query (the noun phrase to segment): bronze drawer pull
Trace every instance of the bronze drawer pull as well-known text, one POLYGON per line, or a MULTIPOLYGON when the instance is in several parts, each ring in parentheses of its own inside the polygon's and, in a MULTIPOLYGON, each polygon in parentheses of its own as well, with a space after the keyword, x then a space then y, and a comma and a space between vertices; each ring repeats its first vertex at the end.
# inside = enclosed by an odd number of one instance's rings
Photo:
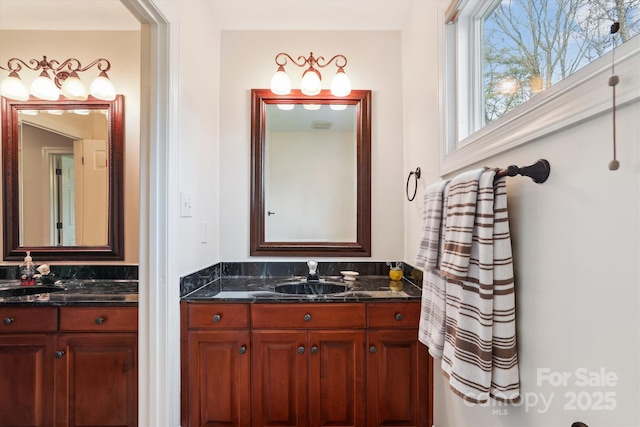
POLYGON ((304 346, 299 346, 297 350, 298 353, 300 354, 304 354, 305 350, 304 346))
POLYGON ((64 351, 60 350, 55 352, 55 358, 59 359, 63 357, 65 353, 64 351))
POLYGON ((398 313, 395 315, 395 319, 398 321, 402 321, 403 320, 403 316, 402 313, 398 313))
POLYGON ((374 354, 375 353, 377 352, 377 348, 373 345, 371 345, 369 349, 370 353, 374 354))
POLYGON ((245 345, 244 345, 239 348, 239 354, 245 354, 247 349, 245 345))
POLYGON ((219 314, 217 314, 213 316, 213 321, 215 322, 219 322, 221 319, 221 315, 219 314))
POLYGON ((311 321, 311 317, 312 318, 310 314, 305 314, 304 317, 304 321, 307 322, 311 321))
POLYGON ((318 347, 316 346, 312 346, 311 351, 312 354, 317 354, 318 352, 318 347))
POLYGON ((10 317, 7 317, 3 319, 3 324, 5 325, 9 325, 13 323, 14 321, 14 319, 10 317))
POLYGON ((95 324, 100 325, 104 323, 106 319, 103 317, 97 317, 95 320, 95 324))

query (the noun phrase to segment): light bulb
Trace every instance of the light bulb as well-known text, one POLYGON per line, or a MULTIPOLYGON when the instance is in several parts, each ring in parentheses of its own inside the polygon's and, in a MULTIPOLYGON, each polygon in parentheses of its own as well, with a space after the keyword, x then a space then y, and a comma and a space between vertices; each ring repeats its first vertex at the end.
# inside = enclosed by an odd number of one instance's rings
POLYGON ((48 74, 44 69, 39 76, 32 82, 31 87, 31 94, 43 100, 56 101, 59 99, 59 91, 55 84, 48 74))
POLYGON ((0 83, 0 94, 5 97, 15 100, 22 101, 27 101, 29 98, 29 93, 27 89, 20 79, 19 75, 15 71, 11 71, 11 73, 4 79, 0 83))
POLYGON ((351 91, 351 85, 350 81, 348 77, 342 68, 339 68, 331 83, 331 93, 335 96, 339 97, 343 97, 349 95, 351 91))
POLYGON ((91 95, 98 99, 102 100, 111 101, 115 99, 116 95, 115 88, 113 84, 107 76, 106 72, 102 71, 99 76, 94 79, 90 86, 90 91, 91 95))
POLYGON ((301 92, 308 96, 315 96, 321 92, 321 82, 319 73, 313 68, 309 68, 308 70, 304 72, 301 82, 301 92))
POLYGON ((273 94, 280 95, 286 95, 290 93, 291 89, 291 83, 290 79, 284 70, 284 69, 281 65, 271 79, 270 88, 273 94))
POLYGON ((88 98, 88 94, 87 90, 85 86, 80 79, 74 70, 64 81, 61 88, 62 93, 66 98, 74 100, 85 100, 88 98))

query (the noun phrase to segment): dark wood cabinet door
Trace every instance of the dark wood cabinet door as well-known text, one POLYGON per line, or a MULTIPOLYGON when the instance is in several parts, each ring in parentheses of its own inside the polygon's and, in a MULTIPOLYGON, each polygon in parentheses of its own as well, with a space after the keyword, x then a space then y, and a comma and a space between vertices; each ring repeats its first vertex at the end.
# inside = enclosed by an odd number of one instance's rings
POLYGON ((252 332, 252 363, 251 367, 252 379, 252 427, 281 426, 307 426, 308 376, 308 358, 307 331, 256 330, 252 332))
POLYGON ((0 426, 6 426, 19 427, 23 426, 38 427, 52 426, 54 414, 53 398, 54 386, 54 334, 28 334, 4 335, 0 334, 0 415, 0 426))
POLYGON ((188 352, 189 410, 191 426, 210 426, 245 427, 250 425, 251 415, 250 371, 250 334, 248 330, 243 331, 226 330, 222 331, 190 331, 188 339, 188 352))
POLYGON ((368 331, 367 390, 367 415, 369 427, 392 426, 431 427, 429 408, 431 404, 431 363, 426 347, 417 341, 417 329, 387 329, 368 331))
POLYGON ((365 365, 364 330, 326 330, 328 331, 309 331, 309 340, 310 350, 309 359, 310 363, 309 376, 309 426, 319 427, 330 426, 352 427, 364 426, 365 418, 365 394, 364 383, 365 365))
POLYGON ((56 379, 56 422, 58 426, 137 426, 137 335, 133 333, 79 333, 77 334, 59 334, 55 347, 56 357, 55 361, 56 379))

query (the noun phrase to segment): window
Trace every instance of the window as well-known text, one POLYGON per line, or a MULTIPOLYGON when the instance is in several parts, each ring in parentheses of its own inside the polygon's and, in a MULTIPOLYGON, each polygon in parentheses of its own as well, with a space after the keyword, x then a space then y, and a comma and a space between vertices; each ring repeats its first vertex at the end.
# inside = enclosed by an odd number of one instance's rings
POLYGON ((640 0, 543 0, 539 1, 515 0, 455 0, 447 11, 445 32, 446 48, 446 72, 445 81, 447 94, 456 93, 454 97, 446 96, 448 100, 456 100, 447 104, 446 154, 452 153, 477 139, 475 135, 486 127, 495 128, 514 117, 513 109, 522 114, 533 100, 560 82, 640 33, 640 0), (619 30, 612 35, 613 22, 619 22, 619 30))
POLYGON ((489 123, 588 64, 613 48, 614 43, 624 42, 637 34, 640 27, 640 0, 630 1, 616 1, 572 0, 557 0, 534 2, 523 0, 499 1, 490 12, 483 17, 482 34, 483 64, 484 124, 489 123), (619 29, 612 35, 611 31, 613 22, 619 22, 619 29))

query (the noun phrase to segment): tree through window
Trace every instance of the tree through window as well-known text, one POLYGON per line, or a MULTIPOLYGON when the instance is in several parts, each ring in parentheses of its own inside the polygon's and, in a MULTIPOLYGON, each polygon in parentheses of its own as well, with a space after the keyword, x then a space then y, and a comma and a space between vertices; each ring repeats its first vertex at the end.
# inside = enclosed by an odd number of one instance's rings
POLYGON ((489 123, 611 50, 614 46, 626 41, 640 32, 640 0, 503 0, 497 3, 485 14, 482 29, 484 118, 484 125, 489 123), (619 31, 611 35, 611 27, 614 22, 619 22, 619 31))

